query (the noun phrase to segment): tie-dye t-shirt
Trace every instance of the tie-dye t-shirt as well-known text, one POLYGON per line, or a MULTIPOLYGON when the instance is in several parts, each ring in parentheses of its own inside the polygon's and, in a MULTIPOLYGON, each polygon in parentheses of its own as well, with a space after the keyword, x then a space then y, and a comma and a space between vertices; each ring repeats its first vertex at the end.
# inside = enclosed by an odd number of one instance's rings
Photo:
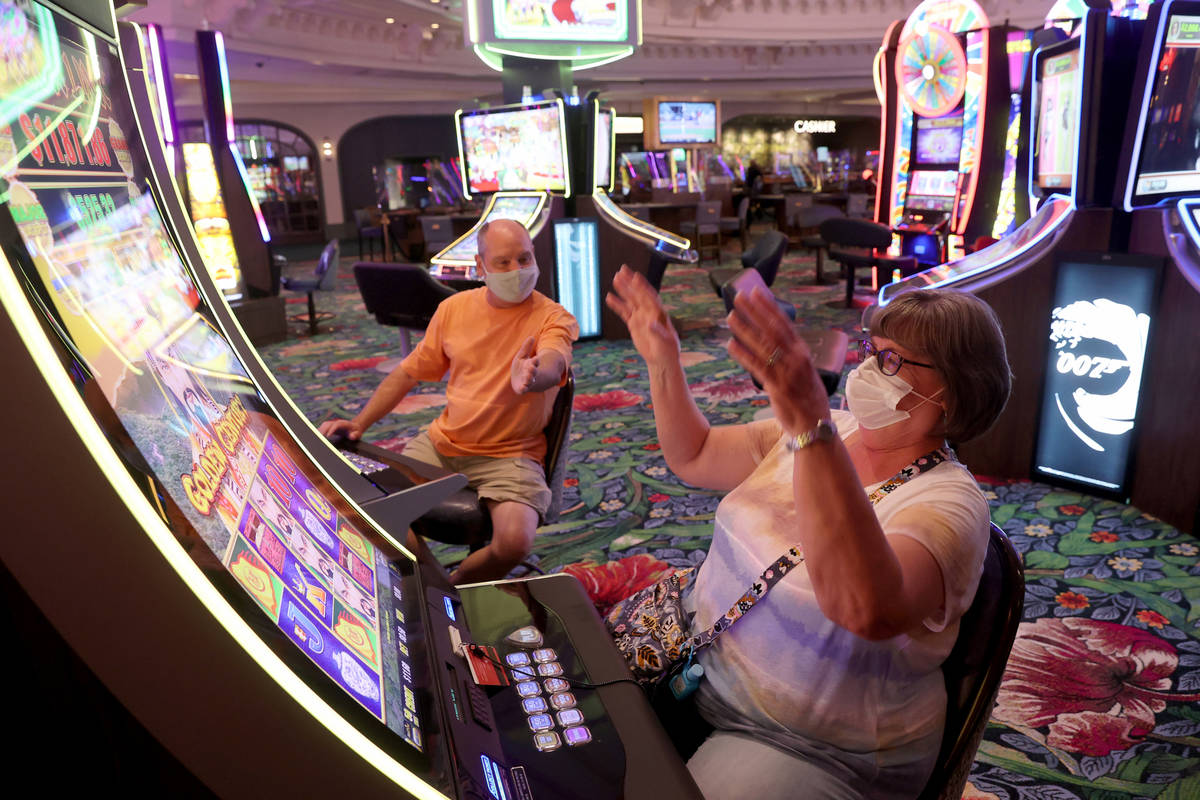
MULTIPOLYGON (((730 711, 770 739, 786 742, 789 736, 856 754, 876 754, 881 765, 924 761, 935 756, 945 713, 945 691, 940 666, 954 645, 959 619, 975 596, 989 536, 988 505, 970 472, 958 462, 946 461, 900 486, 873 506, 886 535, 891 521, 900 510, 920 505, 928 522, 921 534, 904 531, 927 547, 943 572, 945 606, 916 630, 881 641, 868 641, 833 623, 822 614, 803 563, 773 588, 767 596, 698 657, 706 672, 699 694, 700 706, 730 711)), ((792 486, 792 454, 785 448, 783 433, 747 479, 723 499, 716 513, 714 538, 688 604, 696 610, 695 629, 708 628, 787 547, 798 542, 792 486)), ((835 420, 843 438, 857 429, 853 416, 835 411, 835 420)), ((869 494, 878 484, 864 487, 869 494)))

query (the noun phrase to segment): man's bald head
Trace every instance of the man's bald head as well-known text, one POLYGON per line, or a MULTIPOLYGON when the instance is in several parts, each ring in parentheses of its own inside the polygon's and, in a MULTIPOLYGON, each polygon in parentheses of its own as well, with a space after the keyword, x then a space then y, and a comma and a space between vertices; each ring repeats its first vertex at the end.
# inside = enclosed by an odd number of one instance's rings
POLYGON ((531 250, 532 243, 524 226, 512 219, 497 219, 486 223, 480 228, 477 238, 477 251, 480 257, 486 260, 485 252, 491 239, 496 238, 498 242, 507 241, 518 245, 528 243, 531 250))

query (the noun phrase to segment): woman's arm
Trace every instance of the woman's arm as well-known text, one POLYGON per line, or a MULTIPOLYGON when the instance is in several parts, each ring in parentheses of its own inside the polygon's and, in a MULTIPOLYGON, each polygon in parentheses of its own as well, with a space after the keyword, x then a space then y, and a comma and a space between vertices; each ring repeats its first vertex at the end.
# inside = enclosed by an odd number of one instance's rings
POLYGON ((606 302, 628 327, 635 347, 647 364, 657 435, 668 466, 681 480, 698 487, 721 490, 733 489, 752 472, 758 461, 759 443, 743 425, 712 428, 695 403, 687 383, 680 357, 679 340, 657 293, 641 274, 623 266, 614 278, 613 289, 606 297, 606 302))

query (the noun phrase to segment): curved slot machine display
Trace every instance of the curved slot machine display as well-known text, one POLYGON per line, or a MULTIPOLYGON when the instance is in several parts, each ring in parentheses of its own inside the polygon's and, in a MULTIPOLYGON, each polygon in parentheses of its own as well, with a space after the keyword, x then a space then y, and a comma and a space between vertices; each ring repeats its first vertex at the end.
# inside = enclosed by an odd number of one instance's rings
MULTIPOLYGON (((5 85, 0 122, 0 334, 5 372, 20 390, 4 393, 3 410, 16 424, 5 439, 6 455, 23 466, 8 482, 12 506, 0 550, 5 568, 67 643, 147 732, 220 797, 308 796, 352 790, 357 796, 438 798, 579 797, 698 797, 698 792, 576 581, 563 576, 454 589, 418 542, 416 554, 398 540, 410 520, 462 484, 453 477, 412 475, 408 490, 389 494, 370 482, 379 464, 353 469, 280 397, 197 255, 190 233, 172 224, 157 170, 166 167, 162 152, 146 146, 145 96, 133 104, 129 82, 138 67, 123 63, 111 4, 28 4, 6 17, 22 70, 5 85), (535 711, 527 679, 531 663, 538 677, 536 697, 553 711, 535 711), (370 510, 377 501, 394 510, 388 525, 370 510)), ((33 670, 42 655, 16 642, 33 670)), ((89 712, 83 703, 71 711, 78 726, 89 712)))

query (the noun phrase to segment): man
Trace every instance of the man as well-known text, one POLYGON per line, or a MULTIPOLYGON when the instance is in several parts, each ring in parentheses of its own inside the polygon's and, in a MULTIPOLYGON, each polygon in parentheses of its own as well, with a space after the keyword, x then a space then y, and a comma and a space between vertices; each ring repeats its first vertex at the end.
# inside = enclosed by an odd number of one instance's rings
POLYGON ((449 370, 446 407, 440 417, 405 446, 404 455, 466 475, 470 485, 486 503, 494 526, 491 544, 471 554, 450 577, 455 584, 502 578, 529 554, 538 523, 551 500, 542 466, 546 445, 544 433, 559 386, 564 385, 571 358, 571 343, 578 338, 578 322, 563 307, 533 289, 539 275, 532 244, 526 229, 513 220, 496 220, 480 228, 476 264, 487 286, 455 294, 440 303, 420 344, 382 382, 365 407, 353 420, 333 420, 322 423, 319 430, 327 437, 342 433, 354 440, 392 409, 420 381, 439 381, 449 370))

